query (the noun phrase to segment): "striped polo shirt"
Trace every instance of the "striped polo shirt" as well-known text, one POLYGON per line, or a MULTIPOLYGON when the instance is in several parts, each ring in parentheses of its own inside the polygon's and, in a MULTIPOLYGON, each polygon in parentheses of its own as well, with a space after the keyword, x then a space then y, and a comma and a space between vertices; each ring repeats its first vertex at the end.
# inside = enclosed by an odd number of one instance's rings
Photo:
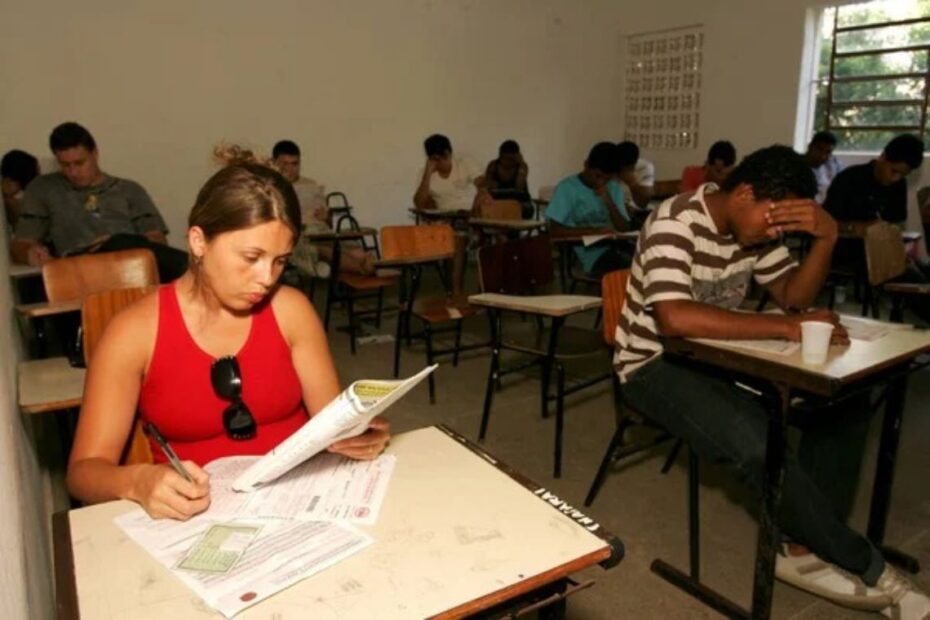
POLYGON ((615 369, 624 383, 635 370, 660 354, 663 350, 657 326, 651 311, 655 302, 675 300, 691 300, 728 309, 737 309, 747 294, 752 276, 761 286, 773 282, 797 266, 785 247, 777 242, 746 248, 740 247, 732 235, 720 235, 704 201, 704 194, 717 191, 716 184, 706 183, 693 192, 684 193, 664 201, 648 218, 640 234, 626 291, 626 299, 616 331, 615 369))

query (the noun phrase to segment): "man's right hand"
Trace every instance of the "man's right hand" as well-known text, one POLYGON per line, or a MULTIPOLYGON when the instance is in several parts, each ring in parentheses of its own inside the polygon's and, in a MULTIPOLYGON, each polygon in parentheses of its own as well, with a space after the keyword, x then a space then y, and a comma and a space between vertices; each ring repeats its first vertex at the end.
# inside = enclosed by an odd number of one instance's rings
POLYGON ((27 261, 29 265, 36 266, 41 266, 50 261, 51 259, 51 255, 47 247, 41 244, 37 244, 30 247, 27 251, 27 261))
POLYGON ((431 158, 427 158, 425 166, 424 176, 427 180, 437 169, 437 162, 431 158))
POLYGON ((187 481, 169 465, 164 464, 154 465, 142 465, 136 474, 131 493, 130 498, 139 503, 153 519, 170 518, 184 521, 206 510, 210 504, 210 494, 209 475, 192 461, 184 461, 183 466, 193 479, 193 483, 187 481))
POLYGON ((849 345, 849 338, 847 330, 840 322, 839 316, 835 311, 823 308, 797 314, 785 316, 789 323, 790 328, 789 332, 786 336, 788 340, 801 341, 802 336, 801 323, 807 321, 818 321, 834 324, 834 329, 831 336, 831 344, 845 345, 849 345))

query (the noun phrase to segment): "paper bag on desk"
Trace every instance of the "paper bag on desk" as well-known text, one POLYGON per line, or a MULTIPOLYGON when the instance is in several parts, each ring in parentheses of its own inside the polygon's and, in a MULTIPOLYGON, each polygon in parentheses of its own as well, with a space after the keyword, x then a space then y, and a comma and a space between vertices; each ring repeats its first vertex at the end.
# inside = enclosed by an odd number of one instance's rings
POLYGON ((299 430, 243 472, 233 483, 233 490, 244 492, 251 491, 275 479, 321 451, 336 441, 356 436, 365 431, 372 419, 402 397, 435 369, 438 365, 433 365, 404 380, 394 381, 380 381, 366 380, 356 381, 313 417, 299 430))

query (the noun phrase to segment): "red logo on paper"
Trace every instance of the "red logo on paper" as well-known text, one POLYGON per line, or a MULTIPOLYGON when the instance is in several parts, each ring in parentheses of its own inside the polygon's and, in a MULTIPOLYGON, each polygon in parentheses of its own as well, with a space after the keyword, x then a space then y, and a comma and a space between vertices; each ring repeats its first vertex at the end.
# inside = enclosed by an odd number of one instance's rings
POLYGON ((244 602, 248 602, 251 601, 257 597, 257 594, 254 592, 247 592, 240 596, 240 600, 244 602))

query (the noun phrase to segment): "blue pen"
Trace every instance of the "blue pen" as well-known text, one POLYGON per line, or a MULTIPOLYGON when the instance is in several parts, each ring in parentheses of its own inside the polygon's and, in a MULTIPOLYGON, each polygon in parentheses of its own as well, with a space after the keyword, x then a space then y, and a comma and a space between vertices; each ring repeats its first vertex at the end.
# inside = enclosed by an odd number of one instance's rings
POLYGON ((176 454, 155 426, 150 422, 145 422, 144 427, 145 432, 155 439, 161 449, 168 459, 172 467, 183 477, 189 482, 194 483, 194 480, 186 470, 176 454))

